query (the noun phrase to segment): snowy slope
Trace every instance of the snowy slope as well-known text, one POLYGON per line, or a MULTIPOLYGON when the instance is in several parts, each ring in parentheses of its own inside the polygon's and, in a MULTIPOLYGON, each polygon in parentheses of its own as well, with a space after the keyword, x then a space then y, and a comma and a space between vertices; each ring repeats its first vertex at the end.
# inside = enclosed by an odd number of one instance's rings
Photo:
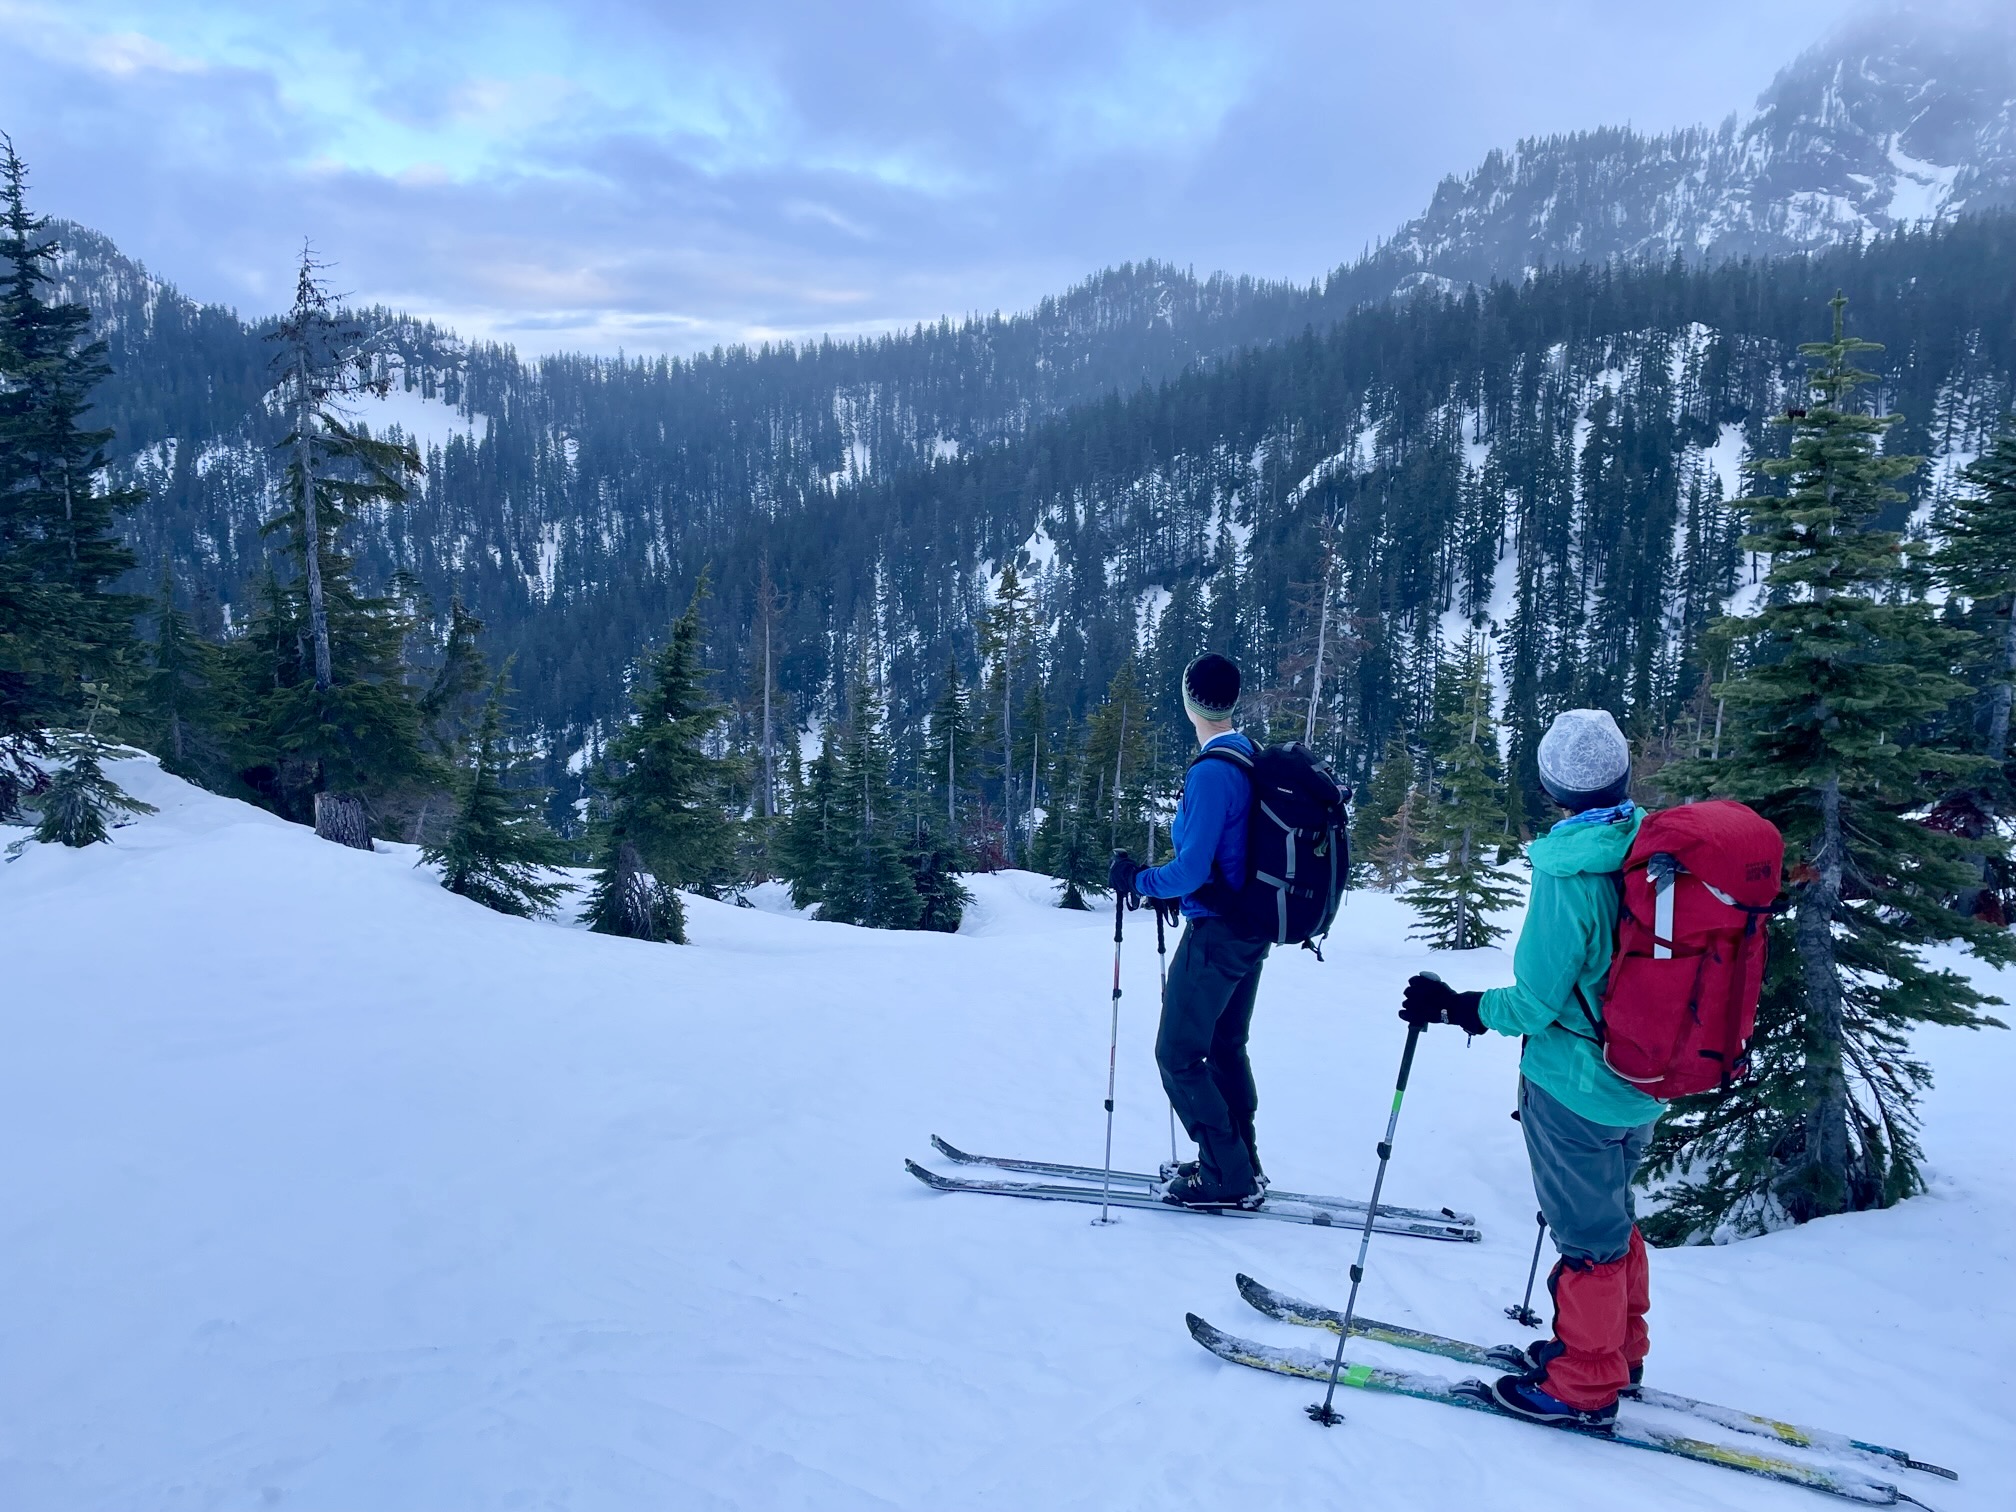
MULTIPOLYGON (((1404 1400, 1347 1398, 1348 1426, 1322 1433, 1301 1416, 1305 1387, 1217 1363, 1186 1337, 1185 1310, 1279 1343, 1317 1342, 1240 1304, 1233 1272, 1341 1302, 1353 1242, 1340 1233, 1145 1213, 1096 1229, 1087 1209, 927 1193, 901 1170, 935 1130, 972 1148, 1098 1159, 1111 921, 1045 908, 1046 883, 1017 874, 978 879, 974 925, 958 938, 881 934, 694 900, 690 949, 640 945, 497 916, 442 892, 402 854, 350 852, 128 761, 115 774, 162 810, 82 853, 35 847, 0 871, 0 1014, 0 1506, 23 1509, 910 1508, 1799 1508, 1812 1494, 1404 1400)), ((2016 1064, 2013 1036, 1936 1033, 1927 1044, 1942 1078, 1929 1112, 1936 1187, 1924 1200, 1731 1247, 1656 1254, 1653 1378, 1670 1387, 1900 1443, 1966 1477, 1910 1487, 1946 1512, 2008 1505, 2016 1222, 2004 1109, 2016 1064)), ((1403 977, 1426 962, 1390 899, 1355 896, 1326 965, 1295 952, 1270 963, 1255 1034, 1264 1155, 1284 1186, 1356 1193, 1368 1186, 1401 1036, 1393 1011, 1403 977)), ((1510 1108, 1516 1045, 1435 1035, 1424 1041, 1388 1187, 1389 1200, 1474 1210, 1488 1236, 1478 1247, 1378 1240, 1363 1305, 1374 1315, 1489 1341, 1516 1332, 1498 1314, 1522 1284, 1534 1205, 1510 1108)), ((1152 1067, 1153 929, 1136 924, 1127 945, 1116 1152, 1138 1166, 1168 1148, 1152 1067)), ((1503 977, 1502 954, 1438 961, 1460 986, 1503 977)))

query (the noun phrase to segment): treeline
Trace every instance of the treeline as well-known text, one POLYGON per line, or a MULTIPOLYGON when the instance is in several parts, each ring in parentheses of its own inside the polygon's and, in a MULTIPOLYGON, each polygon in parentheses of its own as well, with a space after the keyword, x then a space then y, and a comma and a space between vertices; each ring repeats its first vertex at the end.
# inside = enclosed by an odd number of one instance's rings
POLYGON ((5 157, 7 301, 0 313, 5 515, 0 515, 1 819, 34 810, 37 839, 81 845, 103 840, 122 815, 145 810, 106 778, 102 762, 121 739, 155 750, 167 771, 262 805, 335 841, 368 848, 375 837, 417 843, 451 889, 508 913, 547 914, 575 885, 557 867, 588 868, 584 914, 593 929, 651 940, 684 940, 680 888, 729 897, 774 876, 825 918, 891 928, 956 929, 967 895, 958 874, 973 867, 1031 863, 1058 869, 1067 905, 1082 906, 1105 872, 1095 835, 1143 824, 1153 783, 1144 709, 1129 675, 1075 740, 1046 711, 1035 620, 1011 566, 978 630, 995 652, 997 696, 951 682, 925 740, 892 741, 869 663, 826 729, 816 760, 778 738, 789 709, 766 662, 760 746, 737 710, 713 696, 703 634, 704 582, 634 679, 628 716, 579 760, 582 793, 549 825, 525 770, 532 744, 512 728, 512 669, 489 661, 484 622, 452 597, 440 633, 423 588, 399 575, 381 593, 364 588, 351 547, 364 521, 407 503, 426 474, 420 454, 401 438, 375 437, 352 416, 390 381, 378 331, 332 304, 313 256, 303 253, 292 307, 269 331, 262 407, 274 417, 264 549, 243 617, 205 631, 166 564, 152 598, 113 591, 137 565, 115 528, 142 496, 101 486, 112 432, 80 423, 109 374, 106 343, 86 339, 90 310, 55 293, 60 244, 26 206, 26 169, 5 157), (1005 814, 989 809, 987 773, 1004 773, 1005 814))
MULTIPOLYGON (((771 678, 797 732, 840 718, 867 656, 898 758, 944 692, 949 664, 970 687, 992 674, 975 627, 1011 559, 1033 594, 1052 735, 1089 714, 1123 664, 1133 661, 1166 741, 1183 738, 1169 670, 1205 644, 1236 656, 1263 702, 1304 703, 1323 614, 1334 631, 1316 731, 1319 746, 1361 787, 1396 732, 1418 745, 1431 726, 1436 660, 1465 620, 1512 630, 1497 659, 1523 829, 1538 813, 1531 742, 1564 702, 1616 702, 1635 737, 1662 739, 1702 698, 1704 628, 1750 572, 1727 501, 1745 488, 1739 466, 1784 444, 1769 422, 1801 380, 1796 348, 1837 286, 1885 352, 1875 362, 1885 404, 1908 416, 1894 443, 1928 459, 1897 518, 1927 503, 2007 408, 2016 353, 2008 220, 1984 218, 1813 257, 1731 265, 1552 270, 1520 283, 1378 304, 1229 357, 1197 334, 1245 332, 1234 292, 1208 321, 1169 270, 1102 283, 1022 325, 933 328, 901 339, 669 362, 557 358, 533 365, 392 319, 379 323, 385 374, 467 409, 472 429, 429 446, 406 504, 362 519, 350 543, 364 585, 416 584, 437 639, 457 595, 514 665, 544 784, 564 796, 556 823, 583 794, 581 758, 625 715, 635 655, 681 613, 704 570, 715 586, 702 612, 719 697, 739 711, 762 686, 760 625, 769 625, 771 678), (1134 388, 1166 292, 1178 350, 1207 357, 1187 372, 1134 388), (1045 363, 1104 383, 1078 390, 1045 363)), ((147 562, 171 556, 196 620, 217 632, 249 613, 274 437, 232 439, 244 418, 242 358, 230 356, 210 437, 145 451, 131 473, 153 490, 133 533, 147 562)), ((160 341, 202 339, 189 318, 160 341)))

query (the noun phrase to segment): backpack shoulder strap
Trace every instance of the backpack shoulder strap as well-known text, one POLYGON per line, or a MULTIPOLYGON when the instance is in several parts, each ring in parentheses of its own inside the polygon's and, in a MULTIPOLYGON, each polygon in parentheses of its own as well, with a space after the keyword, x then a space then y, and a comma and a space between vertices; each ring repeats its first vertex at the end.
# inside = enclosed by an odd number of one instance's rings
MULTIPOLYGON (((1600 1046, 1605 1042, 1603 1023, 1591 1004, 1578 978, 1573 987, 1575 1000, 1589 1026, 1591 1032, 1588 1038, 1600 1046)), ((1616 890, 1620 914, 1622 910, 1626 884, 1624 872, 1619 870, 1602 874, 1612 882, 1616 890)))
POLYGON ((1187 764, 1192 767, 1208 760, 1217 760, 1232 764, 1250 775, 1254 767, 1253 758, 1240 748, 1222 745, 1214 745, 1200 750, 1187 764))

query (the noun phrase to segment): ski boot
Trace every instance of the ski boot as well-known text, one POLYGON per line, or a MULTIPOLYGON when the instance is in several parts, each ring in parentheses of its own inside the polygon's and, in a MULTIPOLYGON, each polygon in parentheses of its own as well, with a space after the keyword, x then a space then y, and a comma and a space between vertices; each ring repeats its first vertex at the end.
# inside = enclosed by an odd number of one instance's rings
MULTIPOLYGON (((1493 1347, 1488 1352, 1490 1359, 1510 1370, 1537 1381, 1555 1351, 1550 1347, 1554 1340, 1535 1341, 1523 1346, 1515 1344, 1493 1347)), ((1621 1394, 1636 1399, 1643 1382, 1644 1366, 1642 1360, 1629 1366, 1629 1383, 1621 1394)))
POLYGON ((1530 1375, 1508 1374, 1493 1382, 1488 1389, 1490 1403, 1503 1412, 1538 1423, 1606 1433, 1614 1426, 1618 1406, 1614 1401, 1598 1409, 1578 1409, 1548 1393, 1530 1375))
POLYGON ((1204 1209, 1240 1208, 1250 1210, 1259 1208, 1264 1200, 1264 1190, 1256 1185, 1251 1191, 1241 1192, 1224 1185, 1211 1182, 1195 1167, 1195 1163, 1189 1163, 1193 1167, 1189 1175, 1179 1175, 1168 1183, 1161 1195, 1163 1201, 1172 1205, 1204 1209))
MULTIPOLYGON (((1201 1165, 1196 1159, 1177 1163, 1163 1162, 1159 1168, 1160 1179, 1165 1183, 1197 1178, 1201 1165)), ((1255 1164, 1255 1178, 1257 1186, 1263 1197, 1270 1185, 1269 1177, 1255 1164)))

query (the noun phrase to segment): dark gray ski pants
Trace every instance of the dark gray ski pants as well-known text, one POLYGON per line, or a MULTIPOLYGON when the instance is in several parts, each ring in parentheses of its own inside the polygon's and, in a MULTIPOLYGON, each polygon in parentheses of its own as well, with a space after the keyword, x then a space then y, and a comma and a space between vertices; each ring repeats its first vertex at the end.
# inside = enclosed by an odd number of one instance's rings
POLYGON ((1251 1187, 1255 1164, 1254 1123, 1258 1097, 1246 1048, 1257 989, 1270 942, 1243 939, 1222 918, 1188 919, 1171 967, 1156 1044, 1156 1058, 1167 1095, 1187 1133, 1198 1144, 1206 1175, 1242 1189, 1251 1187))
POLYGON ((1522 1075, 1519 1094, 1520 1122, 1529 1154, 1535 1190, 1559 1252, 1568 1260, 1607 1264, 1625 1258, 1636 1219, 1631 1184, 1653 1130, 1651 1123, 1633 1128, 1610 1127, 1583 1118, 1522 1075))

